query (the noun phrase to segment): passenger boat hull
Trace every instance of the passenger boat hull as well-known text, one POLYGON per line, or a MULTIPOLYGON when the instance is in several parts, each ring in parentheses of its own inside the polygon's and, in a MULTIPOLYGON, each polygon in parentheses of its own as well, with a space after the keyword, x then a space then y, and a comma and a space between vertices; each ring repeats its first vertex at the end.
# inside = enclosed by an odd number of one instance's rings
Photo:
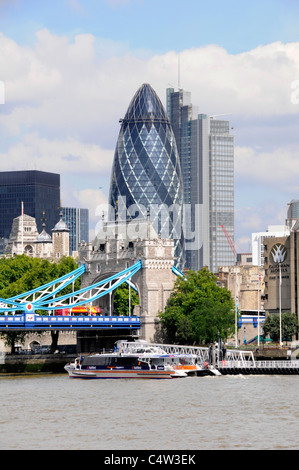
POLYGON ((92 379, 159 379, 169 379, 173 378, 186 377, 187 375, 184 371, 164 370, 120 370, 116 369, 106 370, 90 370, 74 368, 72 365, 66 365, 65 368, 71 378, 92 379))

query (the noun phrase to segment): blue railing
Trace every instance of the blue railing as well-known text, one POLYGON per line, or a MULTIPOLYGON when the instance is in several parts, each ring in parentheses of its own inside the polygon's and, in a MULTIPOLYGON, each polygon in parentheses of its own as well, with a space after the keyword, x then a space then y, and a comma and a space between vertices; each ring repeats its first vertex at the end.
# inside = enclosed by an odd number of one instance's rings
POLYGON ((119 329, 140 329, 140 318, 136 316, 64 316, 46 316, 34 314, 10 315, 0 315, 0 330, 5 331, 12 329, 19 330, 27 329, 30 330, 48 330, 52 329, 59 330, 72 329, 72 330, 93 328, 100 329, 114 328, 119 329))

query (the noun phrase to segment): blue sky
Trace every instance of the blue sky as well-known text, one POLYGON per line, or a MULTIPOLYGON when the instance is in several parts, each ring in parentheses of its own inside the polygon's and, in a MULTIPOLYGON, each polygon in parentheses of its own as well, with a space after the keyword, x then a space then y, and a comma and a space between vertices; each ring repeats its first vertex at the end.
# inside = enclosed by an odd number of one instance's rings
POLYGON ((299 22, 299 5, 297 0, 251 0, 250 2, 233 0, 208 2, 204 0, 188 0, 184 3, 180 0, 53 0, 49 3, 45 0, 2 0, 3 5, 0 23, 2 32, 22 44, 33 45, 35 40, 34 34, 37 29, 49 28, 54 34, 66 35, 71 38, 80 33, 89 33, 123 43, 131 50, 142 49, 157 53, 164 53, 170 50, 179 51, 208 44, 219 44, 232 53, 238 53, 279 40, 287 43, 298 40, 299 22))
POLYGON ((119 129, 119 118, 123 116, 134 93, 143 82, 150 82, 164 103, 167 86, 178 83, 178 59, 181 65, 181 86, 192 93, 192 101, 204 114, 228 114, 235 138, 235 171, 236 241, 246 252, 250 247, 251 232, 266 230, 268 226, 284 223, 288 201, 299 198, 299 132, 299 4, 297 0, 208 1, 195 0, 74 0, 0 0, 0 80, 5 86, 5 104, 0 106, 0 171, 22 169, 38 169, 62 173, 62 204, 89 207, 91 216, 91 223, 94 227, 100 212, 98 208, 108 195, 111 166, 119 129))

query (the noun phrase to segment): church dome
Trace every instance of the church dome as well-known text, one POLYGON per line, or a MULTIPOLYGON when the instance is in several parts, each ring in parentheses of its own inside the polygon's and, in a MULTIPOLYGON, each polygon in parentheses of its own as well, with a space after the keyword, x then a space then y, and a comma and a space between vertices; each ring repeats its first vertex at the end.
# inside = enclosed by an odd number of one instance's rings
POLYGON ((69 232, 70 231, 66 224, 62 219, 63 215, 64 214, 60 213, 60 219, 59 221, 52 230, 52 232, 61 232, 65 231, 69 232))
POLYGON ((41 233, 40 233, 36 239, 36 242, 39 243, 43 243, 52 242, 52 239, 50 235, 46 232, 45 228, 45 224, 43 224, 43 229, 41 233))

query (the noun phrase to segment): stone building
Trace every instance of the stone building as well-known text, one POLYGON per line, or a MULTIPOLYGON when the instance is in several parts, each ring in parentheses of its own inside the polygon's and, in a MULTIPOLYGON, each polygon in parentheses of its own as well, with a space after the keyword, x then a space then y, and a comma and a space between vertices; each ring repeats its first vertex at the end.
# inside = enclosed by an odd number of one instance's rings
POLYGON ((256 266, 244 265, 246 266, 238 265, 221 267, 220 266, 218 276, 219 284, 221 287, 225 287, 231 291, 233 297, 238 305, 239 310, 244 314, 256 315, 259 311, 264 314, 264 270, 256 266))
POLYGON ((25 214, 15 218, 14 217, 10 235, 9 240, 5 248, 4 253, 6 255, 18 255, 25 254, 28 256, 35 256, 36 249, 35 248, 35 242, 39 235, 37 229, 36 222, 35 218, 25 214))
MULTIPOLYGON (((265 288, 264 277, 264 269, 257 266, 253 266, 249 264, 237 265, 220 267, 217 277, 220 286, 228 289, 231 293, 239 312, 240 317, 239 321, 238 344, 243 344, 245 337, 247 342, 257 336, 257 317, 260 316, 260 326, 264 318, 265 313, 264 302, 264 292, 265 288)), ((259 333, 262 334, 262 326, 259 333)))
MULTIPOLYGON (((87 287, 122 271, 140 260, 143 268, 135 274, 132 280, 138 291, 140 305, 135 307, 134 314, 140 316, 142 326, 139 337, 151 342, 155 340, 158 313, 163 310, 170 296, 174 286, 175 276, 172 270, 174 263, 174 241, 170 239, 163 239, 159 236, 154 239, 137 239, 133 241, 118 237, 114 239, 107 238, 105 242, 97 239, 91 243, 81 243, 79 250, 79 263, 85 264, 87 270, 82 276, 82 287, 87 287)), ((109 310, 114 300, 107 295, 98 300, 101 309, 103 314, 111 314, 109 310)))
MULTIPOLYGON (((8 243, 6 246, 4 256, 11 256, 24 254, 31 257, 37 257, 53 261, 57 261, 64 256, 69 256, 69 230, 62 218, 62 214, 60 214, 60 219, 52 230, 52 236, 47 233, 45 223, 43 221, 41 234, 38 232, 35 218, 24 214, 14 219, 8 243)), ((30 350, 43 345, 51 345, 51 337, 50 332, 32 332, 27 335, 24 344, 20 346, 24 349, 30 350)), ((59 341, 59 345, 75 345, 77 341, 76 336, 76 332, 60 332, 59 341)), ((0 338, 0 352, 9 352, 9 348, 5 346, 4 341, 0 338)))
POLYGON ((42 231, 39 235, 35 218, 24 214, 14 219, 9 239, 4 252, 4 256, 11 256, 24 254, 28 256, 51 259, 57 261, 64 256, 69 256, 69 230, 62 218, 62 213, 60 213, 60 219, 52 230, 52 236, 46 232, 45 222, 43 222, 42 231))

